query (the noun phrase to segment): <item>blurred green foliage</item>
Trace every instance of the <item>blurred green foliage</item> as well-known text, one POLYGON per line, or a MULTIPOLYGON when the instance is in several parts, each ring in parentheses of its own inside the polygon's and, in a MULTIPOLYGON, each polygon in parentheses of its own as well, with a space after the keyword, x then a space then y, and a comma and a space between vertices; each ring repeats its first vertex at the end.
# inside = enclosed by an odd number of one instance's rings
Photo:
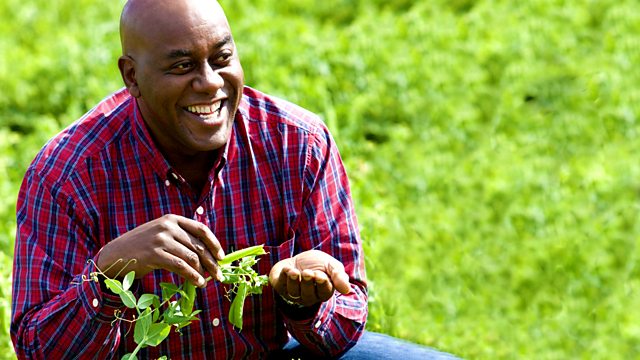
MULTIPOLYGON (((247 84, 299 104, 321 115, 334 133, 349 172, 365 245, 371 290, 369 329, 388 333, 469 358, 486 359, 624 359, 640 357, 640 250, 636 244, 640 234, 640 166, 635 158, 639 153, 640 73, 633 70, 640 61, 640 3, 630 0, 417 1, 343 0, 320 2, 305 0, 223 0, 243 62, 247 84)), ((10 354, 9 325, 10 273, 15 231, 15 199, 25 168, 46 140, 122 84, 115 64, 119 51, 117 21, 122 2, 75 0, 17 2, 6 0, 0 3, 0 176, 0 352, 10 354)))

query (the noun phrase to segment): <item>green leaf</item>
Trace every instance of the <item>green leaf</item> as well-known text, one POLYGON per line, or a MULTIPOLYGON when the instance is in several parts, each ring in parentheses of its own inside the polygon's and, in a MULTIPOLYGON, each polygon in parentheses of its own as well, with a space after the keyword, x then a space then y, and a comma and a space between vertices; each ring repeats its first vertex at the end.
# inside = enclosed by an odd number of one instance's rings
POLYGON ((159 284, 162 290, 162 296, 163 300, 167 300, 171 298, 173 296, 180 291, 178 287, 179 286, 174 285, 176 284, 163 282, 159 284))
POLYGON ((165 312, 164 317, 164 322, 171 325, 175 325, 191 321, 191 317, 189 316, 184 316, 180 313, 169 313, 165 312))
POLYGON ((249 256, 241 259, 239 266, 240 265, 242 267, 251 267, 256 264, 258 260, 257 260, 255 256, 249 256))
POLYGON ((137 305, 138 309, 142 310, 147 308, 151 305, 152 305, 154 301, 158 296, 154 294, 142 294, 138 300, 137 305))
POLYGON ((152 322, 154 323, 158 322, 158 319, 160 315, 160 310, 157 308, 155 308, 152 313, 152 322))
POLYGON ((181 312, 186 316, 190 315, 192 313, 196 295, 196 287, 191 281, 185 280, 183 284, 183 288, 184 292, 183 296, 179 300, 181 312))
POLYGON ((124 278, 122 284, 123 291, 124 290, 129 290, 135 278, 135 273, 134 271, 130 271, 124 278))
POLYGON ((105 284, 109 290, 110 290, 115 294, 120 294, 124 291, 122 285, 119 280, 111 279, 108 278, 104 280, 105 284))
POLYGON ((130 353, 125 354, 122 358, 122 360, 137 360, 137 356, 130 353))
POLYGON ((146 344, 153 346, 158 346, 162 341, 166 339, 170 332, 170 325, 162 323, 158 323, 156 324, 152 324, 149 329, 146 341, 146 344))
POLYGON ((138 344, 144 344, 151 325, 152 320, 150 314, 150 310, 148 307, 140 316, 136 321, 134 331, 134 341, 138 344))
POLYGON ((231 284, 239 282, 241 278, 241 276, 236 274, 224 274, 224 271, 223 274, 224 278, 223 278, 222 282, 226 284, 231 284))
POLYGON ((168 306, 164 312, 163 315, 165 318, 173 316, 178 310, 178 308, 177 301, 171 301, 168 305, 168 306))
POLYGON ((250 286, 248 289, 248 293, 252 295, 258 295, 262 294, 262 286, 250 286))
POLYGON ((261 275, 256 279, 255 284, 257 286, 263 287, 267 285, 269 280, 267 275, 261 275))
POLYGON ((126 291, 122 291, 119 295, 123 302, 126 307, 130 308, 135 308, 136 306, 136 299, 134 295, 131 291, 127 290, 126 291))
POLYGON ((178 331, 188 326, 193 322, 191 321, 185 321, 187 322, 182 322, 178 324, 177 323, 177 327, 176 330, 178 331))
POLYGON ((160 300, 158 296, 155 296, 153 299, 153 306, 155 309, 159 309, 160 307, 160 300))

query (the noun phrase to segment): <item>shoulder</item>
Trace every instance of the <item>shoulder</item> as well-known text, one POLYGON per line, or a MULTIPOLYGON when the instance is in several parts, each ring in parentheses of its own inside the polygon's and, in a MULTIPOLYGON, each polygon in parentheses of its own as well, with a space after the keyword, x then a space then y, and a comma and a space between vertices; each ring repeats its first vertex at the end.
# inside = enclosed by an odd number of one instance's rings
POLYGON ((245 85, 242 99, 239 110, 245 121, 261 123, 265 125, 282 125, 302 131, 311 133, 326 132, 326 126, 319 116, 295 104, 272 95, 268 95, 245 85))
POLYGON ((80 118, 49 140, 38 153, 28 169, 28 173, 37 175, 40 179, 48 184, 51 189, 61 186, 73 174, 90 171, 87 167, 88 160, 97 158, 127 132, 131 131, 129 120, 132 107, 132 98, 126 89, 121 89, 105 98, 80 118))
MULTIPOLYGON (((245 87, 241 104, 239 110, 246 125, 247 134, 254 146, 254 150, 262 149, 279 153, 286 153, 288 157, 283 162, 295 163, 313 176, 322 169, 330 158, 334 157, 340 161, 337 147, 332 135, 326 125, 319 116, 297 105, 277 97, 265 94, 249 87, 245 87)), ((277 159, 279 156, 269 156, 268 159, 277 159)))

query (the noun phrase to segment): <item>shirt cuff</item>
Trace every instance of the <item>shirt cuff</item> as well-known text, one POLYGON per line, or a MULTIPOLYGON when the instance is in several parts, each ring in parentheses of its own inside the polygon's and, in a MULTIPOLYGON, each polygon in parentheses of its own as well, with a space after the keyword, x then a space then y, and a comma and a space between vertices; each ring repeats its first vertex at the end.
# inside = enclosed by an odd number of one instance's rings
POLYGON ((281 313, 284 317, 286 322, 293 332, 311 332, 322 333, 327 328, 335 310, 336 302, 335 295, 323 303, 313 307, 299 309, 299 308, 291 306, 283 302, 278 302, 281 313))
POLYGON ((321 304, 314 305, 309 307, 304 307, 300 305, 292 304, 287 303, 280 295, 276 293, 275 295, 276 301, 277 306, 285 317, 291 320, 303 321, 306 320, 311 320, 316 317, 321 304))
POLYGON ((91 279, 91 273, 96 271, 95 263, 90 260, 79 277, 79 285, 77 286, 78 298, 87 313, 91 318, 101 322, 111 322, 116 319, 115 313, 124 311, 126 308, 119 296, 111 293, 102 291, 100 283, 101 279, 97 282, 91 279))

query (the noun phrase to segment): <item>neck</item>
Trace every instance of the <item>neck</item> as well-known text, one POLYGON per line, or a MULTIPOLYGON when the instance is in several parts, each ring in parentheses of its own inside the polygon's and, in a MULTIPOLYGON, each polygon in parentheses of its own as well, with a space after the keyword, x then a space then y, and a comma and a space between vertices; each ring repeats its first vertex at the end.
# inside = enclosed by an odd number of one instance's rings
POLYGON ((169 163, 190 185, 198 194, 200 193, 205 184, 208 179, 209 174, 219 155, 219 150, 211 152, 201 153, 191 156, 187 156, 164 154, 169 163))

